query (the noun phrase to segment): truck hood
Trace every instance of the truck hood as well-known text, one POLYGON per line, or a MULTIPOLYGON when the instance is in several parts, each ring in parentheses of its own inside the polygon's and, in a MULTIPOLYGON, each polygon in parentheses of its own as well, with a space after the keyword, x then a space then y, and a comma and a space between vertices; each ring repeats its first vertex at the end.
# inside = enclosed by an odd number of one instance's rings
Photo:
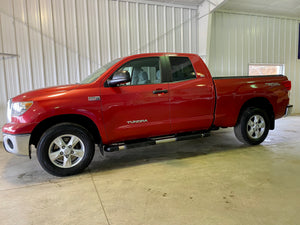
POLYGON ((66 92, 74 89, 81 85, 79 84, 74 84, 72 85, 68 85, 58 86, 46 88, 39 89, 23 93, 13 98, 14 103, 15 102, 20 101, 31 101, 38 100, 42 98, 49 98, 64 94, 66 92))

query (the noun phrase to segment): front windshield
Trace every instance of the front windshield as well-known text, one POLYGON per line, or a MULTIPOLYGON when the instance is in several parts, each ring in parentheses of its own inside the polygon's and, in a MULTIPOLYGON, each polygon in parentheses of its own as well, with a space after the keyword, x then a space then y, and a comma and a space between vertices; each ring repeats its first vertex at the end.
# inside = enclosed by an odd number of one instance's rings
POLYGON ((121 58, 117 58, 119 59, 116 59, 106 64, 91 74, 79 83, 82 84, 86 84, 91 83, 95 81, 97 79, 111 67, 115 64, 121 60, 121 58))

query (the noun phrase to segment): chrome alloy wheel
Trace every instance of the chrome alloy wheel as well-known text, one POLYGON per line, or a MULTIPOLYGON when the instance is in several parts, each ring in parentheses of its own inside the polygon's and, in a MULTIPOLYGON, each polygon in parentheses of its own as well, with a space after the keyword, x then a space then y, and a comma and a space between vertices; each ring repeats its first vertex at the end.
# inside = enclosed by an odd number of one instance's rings
POLYGON ((260 115, 253 115, 249 120, 247 124, 247 132, 248 136, 252 138, 257 139, 263 136, 266 126, 266 124, 264 118, 260 115))
POLYGON ((51 143, 48 151, 48 155, 50 160, 54 165, 59 167, 62 168, 69 168, 73 167, 79 163, 80 163, 84 156, 85 150, 84 144, 83 143, 81 139, 74 135, 68 134, 64 134, 54 139, 51 143))

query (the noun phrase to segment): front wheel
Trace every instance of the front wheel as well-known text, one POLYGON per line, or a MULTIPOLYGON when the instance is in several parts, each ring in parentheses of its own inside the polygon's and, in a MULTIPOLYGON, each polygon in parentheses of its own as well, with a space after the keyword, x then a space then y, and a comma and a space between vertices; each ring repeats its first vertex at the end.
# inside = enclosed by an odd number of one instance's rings
POLYGON ((257 145, 263 142, 267 136, 270 128, 270 121, 268 115, 264 110, 258 108, 254 108, 250 107, 252 108, 247 108, 242 114, 239 121, 235 127, 234 128, 234 133, 238 140, 246 144, 255 145, 257 145))
POLYGON ((95 149, 93 141, 88 131, 84 128, 76 124, 68 123, 62 123, 54 126, 50 128, 42 135, 41 139, 38 144, 37 149, 37 154, 38 160, 42 167, 49 173, 56 176, 66 176, 75 174, 79 173, 85 169, 89 164, 93 158, 95 149))

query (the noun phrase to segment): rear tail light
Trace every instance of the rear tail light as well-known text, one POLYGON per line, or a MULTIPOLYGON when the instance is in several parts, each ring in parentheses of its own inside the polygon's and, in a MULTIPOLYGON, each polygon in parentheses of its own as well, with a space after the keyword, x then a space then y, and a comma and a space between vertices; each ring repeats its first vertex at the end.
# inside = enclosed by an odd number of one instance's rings
POLYGON ((291 89, 291 81, 287 80, 286 81, 282 81, 284 82, 282 83, 289 92, 291 89))

